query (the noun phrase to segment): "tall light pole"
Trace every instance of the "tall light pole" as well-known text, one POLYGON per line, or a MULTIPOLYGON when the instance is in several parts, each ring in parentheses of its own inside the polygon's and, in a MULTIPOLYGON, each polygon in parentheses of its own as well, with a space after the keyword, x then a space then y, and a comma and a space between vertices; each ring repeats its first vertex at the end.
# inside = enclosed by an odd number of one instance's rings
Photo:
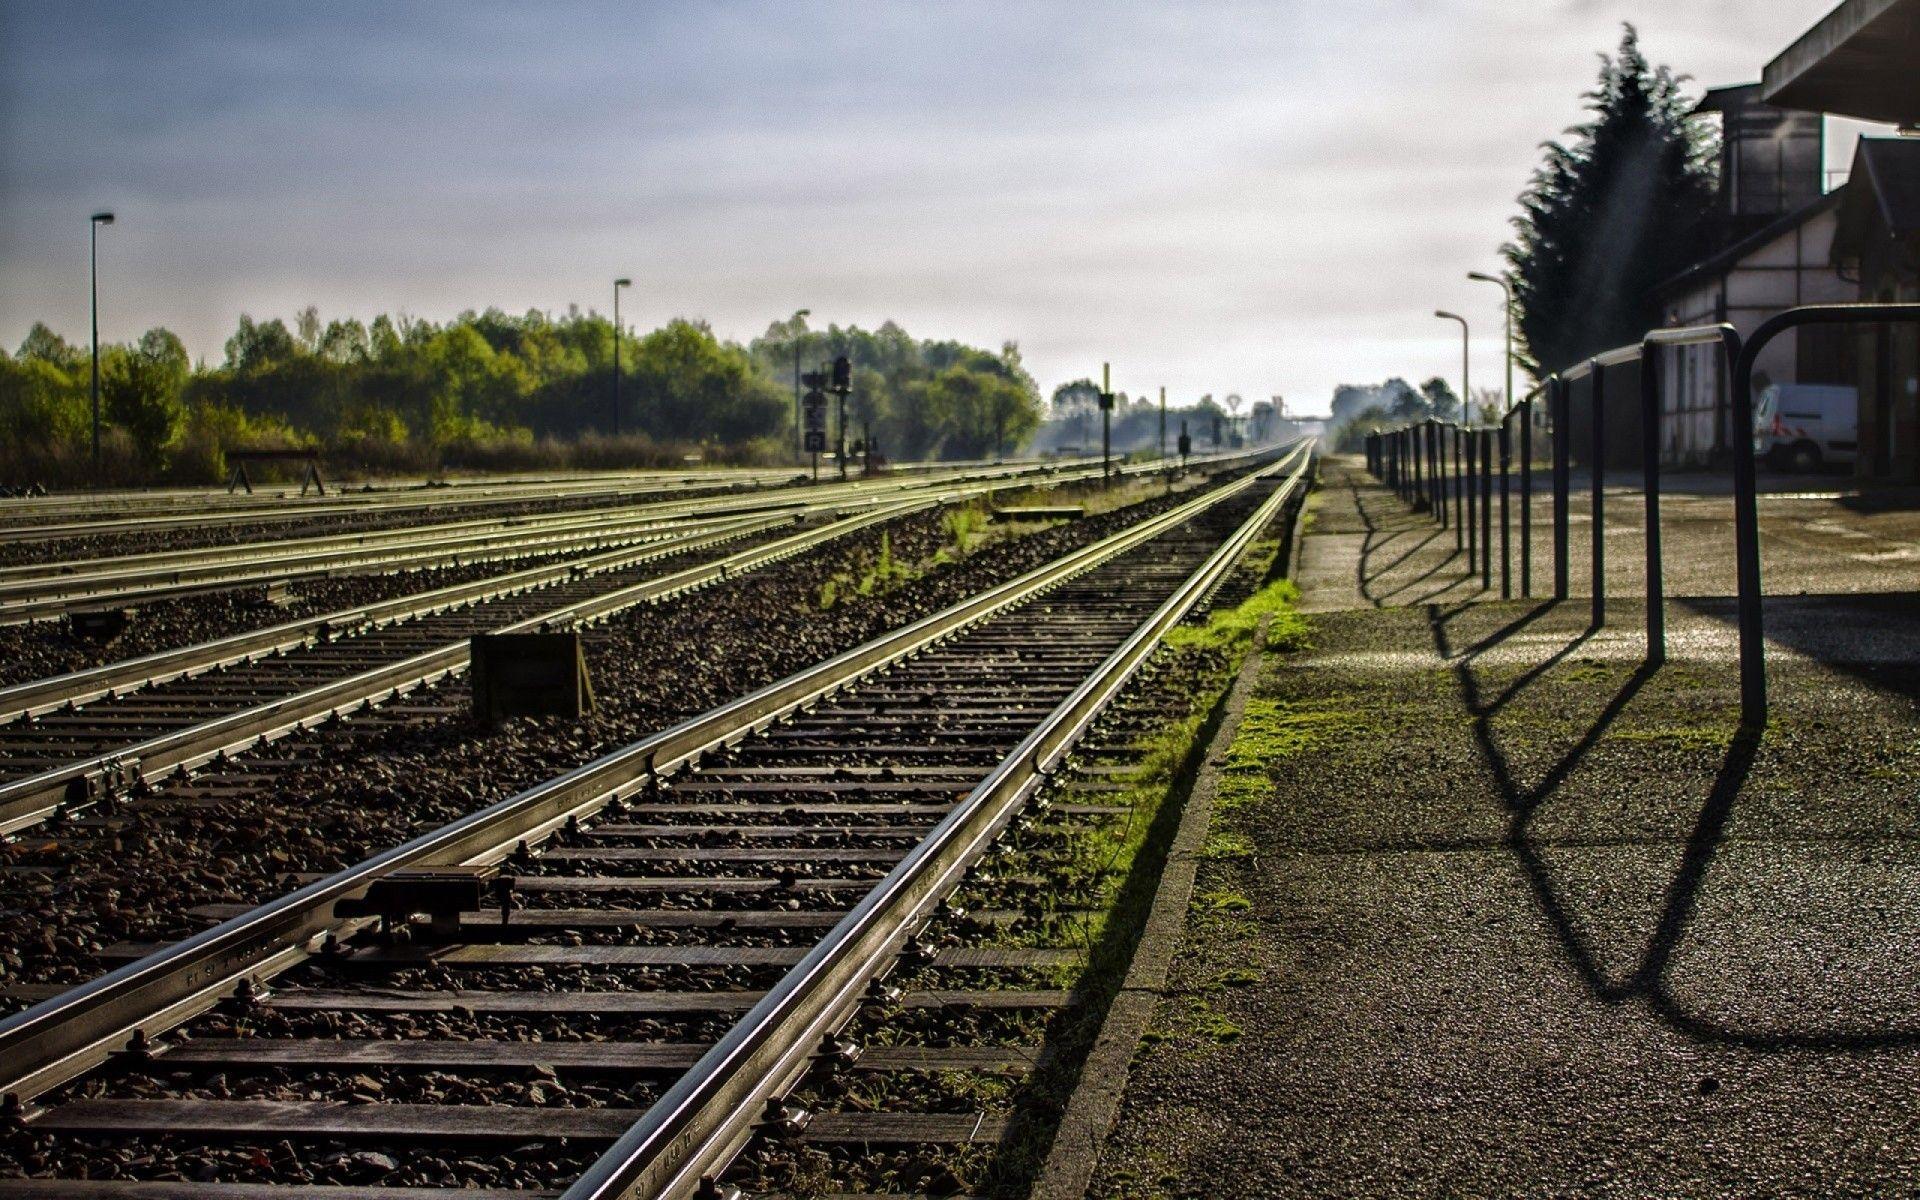
POLYGON ((1437 310, 1434 314, 1437 318, 1453 320, 1460 323, 1462 330, 1463 361, 1462 366, 1462 424, 1471 424, 1471 412, 1469 364, 1469 328, 1467 320, 1458 314, 1443 310, 1437 310))
MULTIPOLYGON (((801 364, 802 348, 807 335, 804 331, 796 332, 792 340, 796 443, 800 453, 805 454, 802 413, 801 364)), ((810 309, 800 309, 794 315, 794 320, 801 321, 810 316, 810 309)))
POLYGON ((97 233, 100 226, 113 224, 115 218, 111 210, 93 213, 90 219, 90 284, 92 365, 91 376, 92 448, 93 477, 97 487, 100 476, 100 430, 101 424, 98 317, 97 258, 97 233))
POLYGON ((613 385, 612 432, 615 437, 619 436, 621 415, 620 396, 621 368, 620 357, 621 324, 619 314, 620 289, 631 286, 631 279, 622 277, 614 280, 613 303, 613 385))
POLYGON ((1505 407, 1510 410, 1514 404, 1513 385, 1513 295, 1510 283, 1507 278, 1473 270, 1467 276, 1470 280, 1494 283, 1502 289, 1505 301, 1505 356, 1506 362, 1505 385, 1505 407))

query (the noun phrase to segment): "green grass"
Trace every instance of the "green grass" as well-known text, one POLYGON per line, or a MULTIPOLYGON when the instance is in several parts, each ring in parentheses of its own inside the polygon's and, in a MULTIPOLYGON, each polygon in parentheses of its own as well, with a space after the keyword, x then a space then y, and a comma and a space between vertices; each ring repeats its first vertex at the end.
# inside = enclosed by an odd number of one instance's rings
POLYGON ((1289 580, 1282 579, 1267 585, 1236 607, 1214 613, 1202 624, 1178 627, 1167 634, 1167 644, 1177 649, 1196 648, 1221 650, 1233 654, 1236 659, 1251 647, 1255 633, 1264 621, 1266 625, 1266 646, 1276 651, 1291 652, 1307 648, 1308 624, 1294 607, 1299 597, 1298 588, 1289 580))
MULTIPOLYGON (((1150 911, 1167 851, 1221 711, 1221 702, 1263 622, 1268 626, 1268 646, 1286 650, 1304 646, 1308 627, 1292 608, 1298 592, 1285 580, 1261 589, 1242 604, 1174 632, 1161 654, 1181 657, 1197 674, 1191 683, 1189 717, 1164 724, 1137 747, 1142 756, 1134 770, 1118 779, 1123 791, 1100 796, 1101 802, 1128 806, 1126 818, 1070 826, 1047 848, 1049 878, 1059 881, 1044 901, 1051 917, 1013 937, 1035 945, 1073 945, 1087 950, 1085 962, 1062 970, 1058 986, 1076 988, 1089 999, 1054 1026, 1048 1039, 1052 1063, 1036 1076, 1017 1110, 1015 1129, 992 1168, 988 1194, 1022 1196, 1046 1154, 1055 1116, 1071 1091, 1109 1003, 1132 961, 1133 944, 1150 911)), ((1197 1007, 1175 1017, 1171 1033, 1195 1034, 1217 1045, 1238 1039, 1241 1030, 1197 998, 1197 1007)), ((1238 893, 1220 892, 1200 896, 1210 921, 1239 921, 1252 902, 1238 893)), ((1251 855, 1255 848, 1245 837, 1209 842, 1208 851, 1227 856, 1251 855)), ((1256 578, 1270 569, 1279 542, 1263 543, 1249 561, 1256 578)))

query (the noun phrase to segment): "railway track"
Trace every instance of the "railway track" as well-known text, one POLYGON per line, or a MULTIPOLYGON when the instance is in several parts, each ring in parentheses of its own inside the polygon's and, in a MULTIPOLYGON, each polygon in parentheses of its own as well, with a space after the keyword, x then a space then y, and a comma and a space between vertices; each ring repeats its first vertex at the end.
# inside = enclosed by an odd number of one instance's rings
MULTIPOLYGON (((1109 818, 1097 802, 1021 813, 1139 672, 1166 630, 1203 602, 1299 483, 1305 447, 1270 471, 1226 485, 1018 578, 264 905, 0 1023, 5 1162, 35 1179, 0 1180, 0 1195, 397 1197, 455 1188, 526 1188, 571 1196, 726 1194, 718 1176, 743 1146, 766 1134, 821 1147, 983 1145, 1002 1131, 987 1113, 800 1113, 780 1101, 798 1080, 853 1053, 833 1035, 869 1000, 949 1026, 978 1027, 977 1014, 1058 1006, 1040 986, 980 993, 940 986, 898 997, 876 980, 901 963, 918 972, 1044 975, 1072 956, 1056 948, 937 946, 923 936, 955 888, 1007 830, 1109 818)), ((871 1048, 845 1069, 877 1077, 1001 1069, 1020 1049, 932 1045, 871 1048)))
POLYGON ((781 486, 797 477, 796 468, 758 469, 723 468, 694 471, 613 473, 575 477, 518 478, 492 476, 443 482, 399 481, 333 491, 328 496, 268 495, 229 494, 215 490, 142 491, 0 499, 0 542, 93 533, 189 529, 219 523, 273 523, 345 516, 403 517, 411 513, 570 501, 591 503, 643 494, 692 493, 724 488, 781 486))
MULTIPOLYGON (((237 650, 231 645, 195 648, 199 668, 189 672, 176 662, 124 691, 93 678, 82 690, 65 680, 7 690, 14 719, 0 727, 0 833, 9 833, 142 791, 166 772, 188 772, 208 761, 337 717, 342 711, 388 701, 466 667, 474 635, 569 628, 747 572, 934 502, 922 499, 885 505, 726 553, 730 544, 761 538, 793 518, 754 519, 605 559, 594 569, 542 568, 479 593, 432 599, 398 617, 374 616, 357 625, 319 623, 317 630, 292 630, 262 650, 237 650), (49 709, 61 690, 70 698, 49 709), (81 706, 73 695, 93 696, 81 706)), ((454 593, 472 593, 475 585, 460 585, 454 593)))
MULTIPOLYGON (((583 552, 664 536, 689 523, 819 507, 824 504, 871 503, 990 480, 1006 482, 1035 470, 1015 465, 903 478, 884 478, 780 491, 651 501, 618 508, 470 520, 289 539, 230 543, 78 561, 46 561, 0 566, 0 624, 58 617, 79 606, 123 606, 207 590, 338 574, 502 560, 542 553, 583 552)), ((1090 470, 1082 466, 1055 477, 1086 478, 1090 470)))
POLYGON ((569 627, 748 571, 910 511, 983 493, 997 480, 993 477, 926 490, 863 495, 867 510, 696 566, 657 576, 650 565, 672 556, 705 553, 743 539, 762 537, 778 526, 838 511, 825 503, 793 511, 689 523, 676 535, 658 535, 640 547, 530 569, 268 628, 0 690, 0 835, 145 789, 161 772, 190 770, 218 756, 401 694, 465 667, 473 634, 569 627))

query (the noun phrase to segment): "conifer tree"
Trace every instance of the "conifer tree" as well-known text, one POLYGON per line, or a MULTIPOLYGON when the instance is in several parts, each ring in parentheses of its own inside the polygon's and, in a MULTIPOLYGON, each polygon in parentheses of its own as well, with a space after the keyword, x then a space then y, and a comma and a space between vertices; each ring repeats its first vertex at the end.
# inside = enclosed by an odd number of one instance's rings
POLYGON ((1682 79, 1665 66, 1650 67, 1629 24, 1613 57, 1603 55, 1598 85, 1585 96, 1592 119, 1568 131, 1568 140, 1546 143, 1544 160, 1520 197, 1522 213, 1513 220, 1517 237, 1502 249, 1514 277, 1520 339, 1538 374, 1560 370, 1595 352, 1636 341, 1659 320, 1651 289, 1709 252, 1709 215, 1714 201, 1716 137, 1687 116, 1693 104, 1681 90, 1682 79))

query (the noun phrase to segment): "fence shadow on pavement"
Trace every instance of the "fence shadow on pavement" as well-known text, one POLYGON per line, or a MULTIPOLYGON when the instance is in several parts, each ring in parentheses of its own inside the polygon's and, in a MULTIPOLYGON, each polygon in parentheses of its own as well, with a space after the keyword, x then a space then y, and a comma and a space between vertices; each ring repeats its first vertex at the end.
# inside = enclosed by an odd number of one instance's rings
POLYGON ((1694 1012, 1672 994, 1668 977, 1674 954, 1694 917, 1701 889, 1723 843, 1730 818, 1756 763, 1764 733, 1743 727, 1731 736, 1713 781, 1680 845, 1679 864, 1667 881, 1648 937, 1628 971, 1609 973, 1604 952, 1575 919, 1566 887, 1531 836, 1534 820, 1661 668, 1641 662, 1569 747, 1531 784, 1524 784, 1492 727, 1494 717, 1545 678, 1595 635, 1591 626, 1569 634, 1564 644, 1490 695, 1477 660, 1549 614, 1557 602, 1548 600, 1532 604, 1501 628, 1457 649, 1448 626, 1458 618, 1481 607, 1474 603, 1425 606, 1434 648, 1450 669, 1471 717, 1475 749, 1492 776, 1508 818, 1505 843, 1521 867, 1537 903, 1586 988, 1604 1004, 1640 1001, 1667 1025, 1697 1040, 1760 1049, 1816 1049, 1863 1050, 1920 1044, 1920 1028, 1866 1031, 1789 1028, 1759 1032, 1737 1029, 1694 1012))

